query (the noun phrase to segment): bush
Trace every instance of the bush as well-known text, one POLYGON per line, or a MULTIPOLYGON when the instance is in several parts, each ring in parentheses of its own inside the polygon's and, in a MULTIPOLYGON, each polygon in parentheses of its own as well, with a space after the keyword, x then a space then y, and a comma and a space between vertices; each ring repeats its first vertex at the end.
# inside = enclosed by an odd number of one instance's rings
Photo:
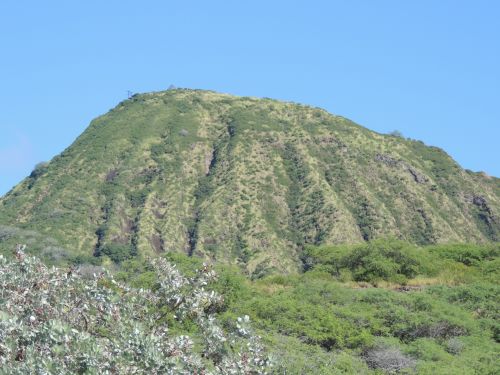
POLYGON ((19 231, 17 228, 1 225, 0 226, 0 241, 5 241, 17 235, 19 231))
POLYGON ((88 279, 90 280, 98 276, 105 274, 105 270, 103 267, 90 264, 80 264, 77 269, 78 274, 84 279, 88 279))
POLYGON ((132 250, 130 245, 120 244, 115 243, 111 243, 103 246, 101 250, 101 255, 107 255, 112 261, 116 263, 120 263, 132 257, 132 250))
POLYGON ((382 345, 378 345, 363 352, 363 358, 370 368, 384 371, 390 374, 397 373, 407 369, 414 369, 416 366, 416 360, 402 353, 399 348, 382 345))
POLYGON ((41 162, 37 164, 36 164, 34 168, 29 177, 33 179, 37 179, 38 178, 45 173, 48 169, 49 163, 47 162, 41 162))
POLYGON ((102 258, 97 257, 90 255, 84 255, 80 254, 70 258, 71 263, 75 264, 76 265, 88 264, 96 266, 98 266, 102 264, 102 258))
POLYGON ((313 268, 320 269, 329 272, 335 277, 344 279, 351 273, 354 280, 375 283, 381 280, 403 283, 408 279, 416 276, 421 265, 418 259, 417 249, 413 246, 400 241, 376 240, 365 244, 350 246, 329 246, 316 248, 310 247, 306 249, 302 258, 305 270, 309 270, 313 268))
POLYGON ((397 241, 384 241, 378 240, 356 248, 345 260, 346 265, 353 273, 355 281, 366 281, 371 282, 381 280, 385 280, 401 282, 416 275, 419 263, 416 254, 416 249, 406 243, 397 241))
POLYGON ((2 309, 0 316, 0 372, 12 374, 52 373, 65 374, 95 374, 102 373, 125 374, 157 374, 164 373, 187 374, 265 374, 270 372, 270 362, 258 337, 253 334, 247 316, 238 319, 230 331, 224 331, 211 311, 213 306, 220 304, 222 296, 205 289, 217 276, 209 267, 201 268, 193 278, 183 277, 176 268, 160 257, 150 264, 157 278, 155 290, 135 289, 120 284, 105 274, 95 278, 55 268, 48 268, 36 259, 17 251, 15 260, 9 261, 0 255, 0 280, 2 309), (183 334, 173 334, 165 322, 167 314, 178 321, 191 321, 196 328, 197 335, 193 338, 183 334))
POLYGON ((460 354, 463 350, 465 346, 464 343, 457 338, 450 338, 446 343, 446 348, 447 352, 451 354, 456 355, 460 354))
POLYGON ((41 258, 50 263, 51 264, 60 264, 67 260, 69 258, 69 254, 67 250, 63 248, 55 246, 48 246, 44 248, 43 248, 41 252, 40 253, 41 258))
POLYGON ((389 135, 393 137, 400 138, 404 138, 404 137, 401 131, 397 130, 395 130, 389 133, 389 135))
POLYGON ((442 258, 459 262, 467 266, 478 266, 482 261, 491 260, 500 256, 500 244, 481 245, 467 244, 455 244, 451 245, 442 245, 434 246, 429 249, 430 252, 435 254, 442 258))

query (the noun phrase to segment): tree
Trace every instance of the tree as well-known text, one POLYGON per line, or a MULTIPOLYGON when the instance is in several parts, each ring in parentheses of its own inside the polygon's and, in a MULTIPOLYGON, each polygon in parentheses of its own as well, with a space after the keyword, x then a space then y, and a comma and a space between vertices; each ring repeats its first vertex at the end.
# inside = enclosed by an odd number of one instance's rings
POLYGON ((395 137, 400 138, 404 138, 403 134, 399 130, 395 130, 391 132, 390 131, 389 135, 395 137))
POLYGON ((37 163, 34 168, 30 175, 31 178, 36 179, 45 173, 48 169, 49 162, 41 162, 39 163, 37 163))

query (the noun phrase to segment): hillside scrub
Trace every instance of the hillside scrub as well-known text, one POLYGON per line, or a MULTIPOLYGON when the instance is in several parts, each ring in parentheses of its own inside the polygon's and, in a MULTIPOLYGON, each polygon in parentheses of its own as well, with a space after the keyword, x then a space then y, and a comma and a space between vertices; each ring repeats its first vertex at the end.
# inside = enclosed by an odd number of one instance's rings
MULTIPOLYGON (((253 281, 245 277, 238 268, 221 265, 216 266, 219 277, 213 288, 226 297, 216 313, 225 327, 242 314, 248 314, 276 360, 274 370, 279 374, 474 374, 497 374, 500 369, 496 360, 500 351, 500 326, 498 317, 500 288, 497 245, 471 245, 469 252, 483 254, 469 266, 462 263, 463 257, 450 257, 449 252, 459 245, 448 245, 419 247, 398 241, 381 240, 359 245, 310 247, 304 252, 305 271, 300 274, 288 275, 275 274, 253 281), (372 253, 374 262, 368 261, 372 253)), ((139 258, 123 262, 121 272, 115 276, 121 280, 127 280, 137 287, 150 285, 154 280, 154 276, 139 258)), ((164 256, 188 275, 192 275, 203 261, 171 252, 164 256)))
POLYGON ((499 290, 498 245, 448 245, 420 247, 392 240, 376 241, 360 245, 309 247, 304 253, 305 272, 290 275, 275 274, 253 281, 237 267, 218 264, 214 269, 204 266, 202 259, 175 253, 168 253, 152 262, 140 257, 123 260, 119 265, 109 264, 116 271, 112 277, 97 264, 87 263, 85 258, 73 259, 64 270, 49 268, 28 255, 9 260, 1 258, 0 277, 2 311, 1 330, 2 359, 12 373, 24 373, 36 364, 50 372, 67 355, 71 354, 62 369, 68 373, 96 373, 96 368, 114 368, 129 374, 131 365, 138 374, 167 365, 189 374, 193 362, 208 373, 226 373, 222 364, 258 358, 263 367, 251 368, 256 373, 299 374, 496 374, 500 370, 496 359, 499 353, 500 333, 498 296, 499 290), (175 357, 164 350, 180 344, 180 337, 188 337, 193 346, 183 347, 175 357), (128 341, 131 337, 144 350, 151 352, 144 357, 136 356, 128 341), (240 329, 246 327, 248 319, 261 338, 262 344, 250 330, 244 338, 239 333, 240 329), (102 356, 118 349, 110 363, 102 356), (163 331, 161 349, 153 348, 163 331), (186 296, 180 305, 176 307, 179 295, 186 296), (268 358, 273 358, 273 368, 268 367, 268 358), (82 305, 83 301, 94 301, 94 305, 82 305), (14 360, 20 352, 24 361, 14 360), (263 353, 263 344, 269 349, 269 354, 263 353), (248 354, 243 347, 254 348, 248 354), (78 359, 70 353, 81 353, 78 359), (375 261, 368 261, 372 253, 375 261))
POLYGON ((305 271, 327 272, 339 281, 367 282, 373 285, 383 282, 406 285, 407 283, 418 284, 418 278, 435 278, 434 283, 461 283, 467 280, 490 278, 493 282, 497 275, 494 270, 500 255, 500 244, 496 243, 483 245, 465 244, 436 245, 420 247, 402 241, 392 240, 376 240, 354 245, 307 247, 302 255, 302 259, 305 271))

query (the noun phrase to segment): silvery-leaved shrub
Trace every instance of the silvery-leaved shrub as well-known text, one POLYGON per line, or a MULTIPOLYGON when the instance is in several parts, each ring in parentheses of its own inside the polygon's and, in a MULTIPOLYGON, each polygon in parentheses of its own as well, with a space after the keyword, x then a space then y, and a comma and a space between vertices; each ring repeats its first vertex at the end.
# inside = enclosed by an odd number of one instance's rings
POLYGON ((258 337, 252 332, 248 316, 237 319, 234 332, 224 332, 213 313, 222 302, 222 297, 206 288, 217 275, 208 267, 203 267, 194 277, 186 278, 169 262, 161 258, 150 261, 159 281, 153 290, 134 289, 116 282, 111 276, 102 272, 91 278, 81 276, 76 269, 65 270, 47 267, 36 258, 26 256, 19 247, 14 260, 9 260, 0 255, 0 374, 233 374, 266 374, 271 372, 271 363, 258 337), (188 319, 196 325, 196 333, 192 337, 171 332, 167 315, 180 322, 188 319))

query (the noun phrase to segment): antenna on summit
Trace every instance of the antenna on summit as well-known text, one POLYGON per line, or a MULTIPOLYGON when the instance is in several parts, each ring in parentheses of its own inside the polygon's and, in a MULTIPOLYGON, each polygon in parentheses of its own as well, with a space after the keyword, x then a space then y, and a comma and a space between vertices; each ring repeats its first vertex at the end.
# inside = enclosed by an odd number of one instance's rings
POLYGON ((128 90, 127 89, 127 94, 129 100, 134 94, 132 91, 128 90))

